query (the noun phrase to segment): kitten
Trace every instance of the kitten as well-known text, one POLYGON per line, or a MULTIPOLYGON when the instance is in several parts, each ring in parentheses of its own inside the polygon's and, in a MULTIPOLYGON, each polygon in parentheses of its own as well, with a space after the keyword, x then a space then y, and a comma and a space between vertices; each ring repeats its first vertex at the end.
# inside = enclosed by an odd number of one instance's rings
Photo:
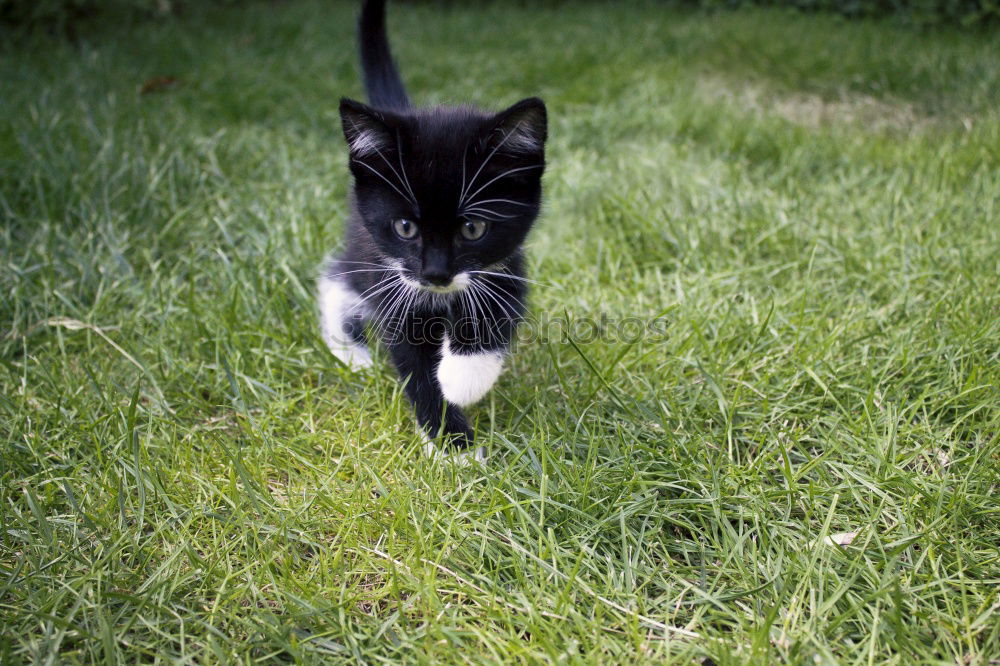
MULTIPOLYGON (((326 265, 318 284, 323 336, 335 356, 353 368, 369 366, 368 335, 377 337, 389 352, 425 434, 454 449, 469 449, 474 435, 461 409, 480 400, 499 377, 518 322, 524 317, 527 288, 521 247, 540 210, 547 121, 545 104, 538 98, 527 98, 498 113, 487 113, 467 106, 418 109, 411 107, 390 52, 385 34, 385 0, 365 0, 359 23, 360 51, 366 89, 371 106, 345 98, 339 103, 353 181, 344 252, 326 265)), ((481 448, 473 454, 482 460, 481 448)))

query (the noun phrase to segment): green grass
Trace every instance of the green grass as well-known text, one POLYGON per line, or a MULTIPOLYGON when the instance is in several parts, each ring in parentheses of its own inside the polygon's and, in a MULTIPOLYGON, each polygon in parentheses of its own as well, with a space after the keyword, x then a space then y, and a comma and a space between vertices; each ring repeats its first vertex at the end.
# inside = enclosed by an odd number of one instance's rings
POLYGON ((662 663, 996 663, 1000 644, 1000 35, 910 31, 889 24, 759 10, 709 14, 668 11, 661 6, 575 3, 549 8, 412 4, 392 7, 391 30, 411 93, 421 104, 470 100, 496 108, 536 93, 550 104, 551 132, 546 211, 531 240, 534 315, 606 321, 603 337, 550 335, 523 341, 499 385, 473 415, 492 459, 485 469, 458 469, 421 457, 412 415, 389 368, 358 377, 336 364, 318 337, 312 279, 323 255, 340 244, 348 179, 335 102, 342 95, 357 95, 351 3, 291 2, 190 14, 175 20, 90 27, 75 44, 38 36, 0 46, 0 628, 0 662, 257 661, 662 663), (657 318, 661 334, 628 341, 612 334, 623 317, 657 318), (141 83, 160 74, 179 77, 171 90, 140 96, 141 83), (828 535, 857 532, 849 546, 830 545, 828 535))

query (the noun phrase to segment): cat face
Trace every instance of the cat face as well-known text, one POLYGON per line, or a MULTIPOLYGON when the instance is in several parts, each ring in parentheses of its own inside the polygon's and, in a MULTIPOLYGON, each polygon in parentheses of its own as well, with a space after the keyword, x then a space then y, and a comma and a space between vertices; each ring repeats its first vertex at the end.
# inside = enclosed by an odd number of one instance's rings
POLYGON ((440 292, 459 291, 470 281, 470 271, 483 270, 502 263, 519 249, 539 212, 546 132, 546 111, 542 101, 531 97, 493 116, 468 108, 447 108, 401 112, 380 111, 351 100, 342 100, 340 107, 344 133, 350 149, 350 167, 354 177, 357 209, 380 256, 397 266, 405 278, 425 290, 440 292))

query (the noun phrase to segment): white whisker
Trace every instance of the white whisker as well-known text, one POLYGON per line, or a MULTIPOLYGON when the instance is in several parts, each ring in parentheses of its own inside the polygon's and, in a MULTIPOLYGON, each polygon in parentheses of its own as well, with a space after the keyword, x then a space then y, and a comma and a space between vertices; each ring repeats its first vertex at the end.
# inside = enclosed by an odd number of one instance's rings
POLYGON ((530 207, 530 204, 513 200, 501 198, 489 199, 470 202, 469 207, 477 207, 489 203, 501 203, 526 207, 530 207))
POLYGON ((374 297, 385 292, 399 282, 398 276, 394 275, 377 283, 358 296, 357 307, 365 303, 374 297))
MULTIPOLYGON (((507 290, 496 284, 485 280, 479 283, 488 293, 492 293, 496 295, 513 308, 514 303, 520 306, 522 312, 527 310, 526 304, 516 295, 512 292, 507 290)), ((515 307, 514 309, 515 315, 520 316, 515 307)))
POLYGON ((490 311, 489 305, 483 296, 482 287, 477 284, 474 296, 475 296, 477 303, 477 308, 479 319, 490 324, 495 329, 494 332, 498 332, 497 327, 499 326, 499 322, 497 318, 488 316, 490 311))
MULTIPOLYGON (((490 153, 473 176, 468 185, 469 190, 473 186, 482 170, 489 162, 497 151, 501 148, 520 126, 521 122, 518 122, 504 137, 490 153)), ((467 192, 464 186, 459 197, 459 208, 461 208, 467 197, 467 192)))
POLYGON ((481 285, 477 285, 477 297, 482 305, 484 314, 482 319, 491 323, 494 327, 499 326, 502 321, 512 321, 509 310, 494 297, 483 289, 481 285), (490 305, 489 301, 500 308, 498 312, 494 313, 494 307, 490 305))
POLYGON ((384 266, 382 269, 358 269, 329 274, 323 274, 322 278, 331 279, 346 275, 358 273, 382 273, 390 270, 384 266))
POLYGON ((462 177, 458 207, 461 208, 462 202, 464 200, 464 196, 466 185, 466 167, 467 155, 469 147, 469 144, 467 143, 463 152, 462 161, 462 177))
POLYGON ((531 165, 522 167, 518 167, 510 169, 493 178, 480 187, 468 197, 474 197, 496 181, 515 173, 533 169, 539 169, 545 166, 541 164, 531 165))
POLYGON ((380 178, 391 187, 403 198, 407 200, 416 207, 416 202, 411 199, 407 194, 405 194, 389 180, 376 169, 359 159, 355 158, 353 161, 367 168, 380 178))
POLYGON ((402 159, 402 150, 399 130, 397 129, 396 133, 397 143, 397 151, 398 161, 402 178, 407 190, 410 194, 415 207, 416 205, 416 198, 410 185, 402 159))
POLYGON ((390 306, 386 311, 380 322, 384 328, 384 332, 395 342, 397 337, 402 333, 404 324, 403 318, 406 313, 406 304, 410 295, 410 290, 404 287, 401 291, 397 292, 390 306))
POLYGON ((480 337, 480 322, 482 318, 478 304, 475 298, 475 291, 474 287, 463 292, 463 296, 466 300, 468 304, 468 314, 472 319, 473 323, 474 333, 477 339, 480 337))
POLYGON ((475 275, 487 275, 507 278, 524 282, 541 286, 551 286, 544 283, 509 273, 475 270, 468 271, 468 273, 475 275))
MULTIPOLYGON (((409 292, 409 296, 404 306, 404 311, 401 315, 409 313, 413 311, 416 305, 418 299, 420 295, 418 290, 410 288, 409 292)), ((402 325, 402 321, 400 321, 400 325, 402 325)))
MULTIPOLYGON (((360 158, 374 151, 390 169, 396 177, 398 182, 409 192, 409 197, 407 197, 398 189, 393 186, 404 198, 408 198, 412 204, 416 207, 416 198, 409 185, 407 178, 404 186, 405 169, 402 177, 379 149, 378 142, 369 139, 366 132, 358 129, 356 124, 352 121, 351 125, 360 146, 352 143, 352 146, 357 154, 355 161, 363 164, 374 171, 374 169, 366 164, 360 158)), ((399 133, 397 129, 397 147, 400 160, 400 166, 402 170, 401 149, 399 149, 399 133)), ((383 180, 392 185, 384 176, 383 180)))
POLYGON ((477 282, 477 286, 481 288, 481 293, 492 300, 500 307, 505 318, 511 321, 515 321, 519 316, 515 307, 505 299, 503 300, 495 294, 487 282, 477 282))
POLYGON ((475 216, 492 221, 506 219, 510 219, 518 217, 517 215, 509 214, 503 214, 491 209, 479 207, 471 207, 462 211, 462 216, 475 216))
POLYGON ((387 295, 383 297, 382 301, 371 318, 380 323, 384 323, 386 315, 393 309, 395 302, 405 290, 405 283, 398 281, 387 295))
POLYGON ((374 266, 384 268, 390 268, 392 267, 385 264, 374 262, 367 262, 348 260, 341 259, 337 259, 332 262, 338 264, 354 264, 361 265, 374 266))

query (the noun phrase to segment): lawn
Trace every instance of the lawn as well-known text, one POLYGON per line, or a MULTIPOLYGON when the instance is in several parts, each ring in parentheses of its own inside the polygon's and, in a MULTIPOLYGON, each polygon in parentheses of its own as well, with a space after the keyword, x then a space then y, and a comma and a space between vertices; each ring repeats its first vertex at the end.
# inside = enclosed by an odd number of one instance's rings
POLYGON ((349 177, 336 108, 340 95, 361 96, 353 40, 353 2, 290 2, 188 12, 176 18, 84 25, 73 40, 40 35, 0 43, 0 663, 333 661, 643 663, 998 663, 1000 640, 1000 33, 915 30, 890 21, 864 22, 770 10, 694 13, 655 4, 597 3, 400 3, 390 8, 390 31, 413 99, 422 104, 470 101, 497 108, 536 93, 549 103, 550 135, 546 210, 531 239, 532 319, 499 386, 471 414, 490 457, 487 466, 460 468, 422 456, 413 416, 389 367, 354 375, 326 352, 318 332, 313 279, 323 256, 340 243, 349 177))

